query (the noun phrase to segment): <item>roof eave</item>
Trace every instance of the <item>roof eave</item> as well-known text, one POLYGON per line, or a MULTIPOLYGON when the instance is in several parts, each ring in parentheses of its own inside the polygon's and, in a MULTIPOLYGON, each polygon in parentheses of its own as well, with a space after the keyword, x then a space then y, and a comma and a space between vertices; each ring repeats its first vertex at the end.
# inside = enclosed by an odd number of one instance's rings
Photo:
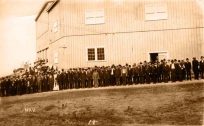
POLYGON ((58 0, 50 0, 52 1, 48 1, 44 3, 44 4, 37 15, 35 19, 35 21, 37 21, 44 10, 48 4, 52 2, 53 3, 54 3, 58 0))
POLYGON ((55 0, 52 4, 46 11, 49 13, 57 4, 60 0, 55 0))

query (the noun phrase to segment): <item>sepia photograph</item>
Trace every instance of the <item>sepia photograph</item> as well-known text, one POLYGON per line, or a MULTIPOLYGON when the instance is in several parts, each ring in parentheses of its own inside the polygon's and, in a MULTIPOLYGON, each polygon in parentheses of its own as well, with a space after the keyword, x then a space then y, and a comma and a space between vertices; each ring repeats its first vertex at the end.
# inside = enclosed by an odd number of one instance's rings
POLYGON ((0 126, 200 126, 204 125, 204 0, 0 0, 0 118, 0 126))

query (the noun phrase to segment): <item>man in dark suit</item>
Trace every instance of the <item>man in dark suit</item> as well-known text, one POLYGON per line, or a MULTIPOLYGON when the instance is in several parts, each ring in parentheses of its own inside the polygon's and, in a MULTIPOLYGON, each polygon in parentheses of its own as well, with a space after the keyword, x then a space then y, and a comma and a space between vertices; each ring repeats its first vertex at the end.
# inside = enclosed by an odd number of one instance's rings
POLYGON ((182 81, 181 78, 182 72, 180 64, 180 60, 179 59, 177 63, 177 60, 175 60, 175 69, 176 81, 182 81))
POLYGON ((86 77, 87 83, 88 88, 91 88, 93 86, 92 81, 92 72, 91 68, 88 68, 86 77))
POLYGON ((80 73, 81 83, 81 88, 85 88, 86 82, 86 73, 85 69, 81 69, 81 75, 80 73))
POLYGON ((145 79, 144 78, 144 67, 141 61, 138 67, 139 79, 139 83, 142 84, 143 84, 145 79))
POLYGON ((110 76, 111 71, 109 67, 106 67, 104 72, 104 76, 105 80, 104 86, 110 86, 110 78, 111 74, 110 76))
POLYGON ((201 55, 200 68, 200 74, 202 79, 204 79, 204 57, 202 56, 201 55))
POLYGON ((54 87, 54 77, 50 72, 48 79, 49 91, 52 91, 54 87))
POLYGON ((167 83, 169 81, 170 71, 170 65, 166 62, 164 62, 164 69, 163 73, 164 77, 163 75, 163 81, 167 83))
POLYGON ((121 71, 120 66, 117 66, 115 72, 116 85, 120 85, 120 83, 121 71))
POLYGON ((171 81, 174 82, 176 81, 176 72, 175 67, 176 69, 175 65, 176 67, 175 62, 177 60, 171 60, 170 68, 171 70, 171 81))
POLYGON ((110 76, 110 82, 113 87, 116 83, 115 82, 115 66, 114 63, 111 67, 110 76))
POLYGON ((7 76, 5 85, 6 91, 6 96, 10 96, 11 94, 11 85, 12 83, 9 77, 8 78, 7 76))
POLYGON ((70 69, 69 72, 69 76, 68 74, 69 80, 69 89, 75 88, 74 87, 74 78, 73 69, 70 69))
POLYGON ((5 80, 6 79, 2 78, 0 86, 1 86, 1 95, 2 97, 5 96, 5 80))
POLYGON ((190 63, 188 58, 186 58, 185 67, 187 80, 191 80, 191 63, 190 63))
POLYGON ((138 67, 136 64, 133 66, 133 69, 134 81, 135 84, 138 84, 139 83, 138 79, 139 80, 138 67))
POLYGON ((60 81, 59 88, 60 90, 65 89, 65 77, 66 77, 64 69, 63 68, 60 74, 60 81))
POLYGON ((150 62, 145 64, 147 65, 146 66, 145 69, 146 67, 145 72, 145 76, 146 82, 148 85, 151 81, 151 77, 150 79, 151 75, 151 69, 150 62))
POLYGON ((101 69, 101 77, 100 75, 101 79, 101 85, 104 86, 105 86, 105 68, 104 65, 101 69))
POLYGON ((198 66, 199 68, 199 63, 197 59, 194 57, 192 63, 194 75, 194 78, 198 80, 199 78, 199 71, 198 66))
POLYGON ((67 89, 68 89, 69 78, 68 75, 68 71, 65 71, 65 79, 64 77, 65 81, 64 88, 67 89))
POLYGON ((158 66, 156 62, 152 64, 152 79, 153 83, 157 83, 158 81, 157 82, 158 79, 157 78, 158 74, 157 76, 158 72, 158 66))

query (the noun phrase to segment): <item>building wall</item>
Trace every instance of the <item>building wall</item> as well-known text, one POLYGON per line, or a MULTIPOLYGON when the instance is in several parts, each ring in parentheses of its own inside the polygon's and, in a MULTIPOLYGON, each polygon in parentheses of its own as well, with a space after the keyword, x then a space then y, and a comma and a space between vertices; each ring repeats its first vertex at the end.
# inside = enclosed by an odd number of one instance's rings
POLYGON ((83 0, 73 1, 61 0, 62 20, 63 30, 65 36, 77 35, 92 34, 112 32, 146 31, 151 30, 169 29, 186 28, 200 26, 202 22, 202 17, 201 19, 202 14, 196 4, 195 0, 182 0, 178 1, 174 0, 160 0, 160 2, 157 0, 150 2, 150 0, 135 0, 134 2, 131 0, 124 1, 121 5, 116 4, 111 0, 103 0, 106 2, 83 2, 83 0), (149 4, 151 3, 166 3, 168 8, 168 20, 154 21, 145 21, 144 12, 145 8, 145 4, 149 4), (105 24, 99 25, 85 25, 85 10, 100 10, 105 8, 105 24))
POLYGON ((49 13, 49 54, 49 65, 56 65, 61 68, 78 67, 85 67, 97 65, 104 65, 132 63, 137 63, 140 61, 149 60, 149 52, 167 52, 169 59, 177 58, 179 59, 183 59, 187 57, 191 58, 195 56, 199 58, 202 52, 203 34, 203 17, 202 12, 199 8, 195 0, 179 0, 181 1, 173 0, 134 0, 136 1, 128 0, 123 0, 122 2, 118 3, 112 0, 97 0, 97 2, 92 0, 85 2, 82 0, 77 0, 73 1, 69 0, 61 0, 49 13), (162 3, 167 5, 168 11, 168 20, 148 21, 145 20, 145 5, 153 3, 162 3), (96 25, 85 25, 85 10, 102 10, 103 8, 105 12, 105 23, 96 25), (105 47, 105 61, 87 61, 87 47, 105 47), (58 32, 53 32, 52 27, 57 20, 59 23, 59 28, 58 32), (57 59, 59 63, 55 63, 57 59))
MULTIPOLYGON (((46 14, 46 11, 43 11, 41 15, 38 19, 36 23, 36 45, 37 59, 43 59, 45 58, 47 54, 46 55, 46 51, 45 49, 49 47, 49 19, 48 21, 49 17, 47 12, 46 14)), ((47 9, 46 7, 45 10, 47 9)))
POLYGON ((191 58, 195 56, 200 56, 199 53, 200 49, 199 45, 194 43, 197 43, 198 39, 190 36, 197 36, 195 30, 182 30, 180 31, 174 31, 176 32, 169 31, 145 32, 134 33, 122 34, 94 35, 86 36, 79 36, 61 39, 59 42, 52 44, 52 49, 59 52, 60 57, 59 58, 59 62, 61 62, 62 67, 77 67, 82 66, 84 67, 97 65, 101 66, 106 65, 116 64, 120 64, 124 65, 126 63, 131 63, 129 64, 137 63, 141 61, 148 60, 149 56, 149 52, 167 52, 170 59, 178 58, 179 59, 183 59, 187 57, 191 58), (86 53, 88 47, 105 47, 105 61, 87 61, 87 51, 86 53), (66 43, 65 46, 67 48, 58 48, 63 45, 58 43, 66 43), (140 37, 145 35, 149 37, 140 37), (187 37, 180 37, 185 36, 187 37), (188 42, 188 44, 185 43, 188 42), (159 45, 158 43, 159 40, 159 45))
MULTIPOLYGON (((200 36, 201 40, 200 43, 201 41, 201 48, 202 52, 201 50, 201 55, 204 56, 204 29, 202 29, 204 28, 200 29, 201 37, 200 36)), ((202 26, 204 23, 204 1, 202 0, 197 0, 197 4, 198 4, 200 9, 202 12, 202 18, 203 16, 202 21, 202 26)))

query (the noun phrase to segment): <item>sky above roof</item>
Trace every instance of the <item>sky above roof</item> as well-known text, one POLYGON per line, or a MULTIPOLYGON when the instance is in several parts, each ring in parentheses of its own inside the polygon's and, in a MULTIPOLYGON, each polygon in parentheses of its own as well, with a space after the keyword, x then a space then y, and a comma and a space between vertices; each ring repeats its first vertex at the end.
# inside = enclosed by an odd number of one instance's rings
POLYGON ((33 62, 35 59, 35 51, 36 47, 35 38, 35 22, 34 20, 37 14, 45 1, 46 0, 0 0, 0 60, 1 58, 0 67, 0 76, 8 75, 12 73, 13 69, 21 67, 25 62, 33 62))

